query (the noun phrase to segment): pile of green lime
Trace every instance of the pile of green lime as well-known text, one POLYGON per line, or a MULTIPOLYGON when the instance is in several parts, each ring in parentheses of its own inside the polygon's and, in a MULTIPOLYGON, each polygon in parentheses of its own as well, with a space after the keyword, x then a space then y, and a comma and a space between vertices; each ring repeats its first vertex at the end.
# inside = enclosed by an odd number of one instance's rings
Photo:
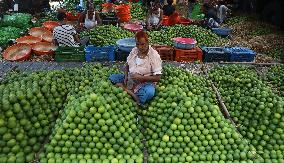
POLYGON ((111 84, 109 81, 97 81, 80 94, 79 98, 71 95, 67 97, 69 102, 63 110, 61 116, 57 121, 51 136, 50 137, 50 142, 44 146, 45 152, 40 155, 40 162, 44 163, 47 162, 84 162, 132 162, 143 163, 143 155, 142 151, 143 147, 142 140, 143 136, 137 127, 136 114, 137 106, 127 93, 111 84))
POLYGON ((275 65, 268 69, 268 71, 266 75, 267 81, 270 82, 276 87, 279 94, 280 95, 283 97, 284 97, 284 79, 283 81, 284 77, 284 65, 275 65))
POLYGON ((259 36, 271 34, 273 32, 271 28, 267 26, 258 26, 254 28, 249 34, 249 35, 254 36, 259 36))
POLYGON ((146 18, 146 9, 143 5, 142 7, 142 4, 136 3, 131 3, 131 11, 130 9, 131 13, 131 16, 132 20, 145 20, 146 18))
POLYGON ((202 46, 220 46, 224 45, 229 41, 226 39, 222 38, 218 36, 210 30, 196 25, 191 25, 187 26, 181 25, 176 25, 174 26, 166 27, 159 31, 152 31, 148 32, 151 44, 168 45, 173 45, 173 43, 172 39, 176 37, 186 37, 195 39, 197 41, 197 45, 202 46))
POLYGON ((250 17, 241 15, 240 16, 236 16, 228 18, 225 23, 227 25, 233 25, 244 22, 250 20, 250 17))
POLYGON ((284 157, 284 131, 283 133, 284 125, 284 102, 283 98, 276 95, 269 86, 268 86, 261 80, 259 78, 256 72, 250 67, 235 65, 231 66, 222 66, 214 68, 210 73, 210 77, 217 85, 224 99, 226 105, 231 115, 238 124, 240 124, 240 132, 257 150, 264 160, 277 162, 283 161, 284 157))
POLYGON ((232 161, 239 161, 244 160, 251 163, 256 157, 255 152, 235 129, 223 116, 216 104, 216 97, 212 90, 208 88, 208 82, 204 78, 193 75, 185 70, 169 67, 163 70, 164 75, 161 81, 158 85, 158 94, 155 98, 149 105, 148 109, 142 111, 143 118, 143 123, 145 130, 145 136, 147 140, 147 147, 150 154, 148 162, 184 162, 219 161, 223 162, 232 161))
POLYGON ((134 33, 132 33, 119 27, 118 27, 111 25, 102 25, 104 26, 99 26, 90 30, 90 31, 83 33, 82 36, 89 36, 91 44, 93 44, 97 46, 101 46, 116 45, 116 41, 120 39, 132 37, 134 37, 134 33))
POLYGON ((59 110, 63 107, 64 100, 68 90, 66 83, 70 83, 70 78, 66 78, 66 74, 62 70, 57 72, 36 72, 28 74, 26 73, 20 74, 11 74, 0 84, 0 96, 1 98, 0 109, 0 162, 29 162, 34 160, 35 153, 39 151, 41 145, 49 134, 54 124, 56 119, 59 114, 59 110))
MULTIPOLYGON (((90 85, 97 84, 99 80, 108 81, 108 76, 113 73, 117 73, 117 70, 106 68, 98 64, 94 66, 86 66, 82 68, 48 71, 44 71, 29 73, 12 73, 7 75, 6 78, 1 81, 0 92, 1 101, 0 106, 0 162, 30 162, 35 159, 35 155, 40 149, 42 145, 50 135, 51 131, 56 129, 59 124, 59 118, 65 115, 63 112, 66 104, 73 100, 83 96, 85 89, 91 90, 90 85)), ((122 90, 116 90, 121 92, 117 97, 122 97, 130 99, 129 97, 125 97, 125 94, 122 94, 122 90)), ((132 123, 128 123, 129 127, 133 127, 132 123)), ((128 103, 124 104, 124 106, 132 105, 128 103)), ((119 104, 114 103, 113 106, 118 106, 119 104)), ((100 89, 96 89, 98 92, 100 89)))
MULTIPOLYGON (((271 88, 261 81, 253 69, 241 66, 229 66, 217 67, 210 71, 209 76, 217 85, 232 116, 240 127, 238 132, 231 122, 224 118, 217 104, 216 97, 211 88, 209 80, 180 68, 164 66, 161 80, 157 85, 157 93, 153 100, 143 107, 139 107, 126 92, 112 84, 108 78, 111 74, 122 72, 116 66, 106 67, 99 64, 87 64, 80 68, 57 70, 19 73, 15 72, 7 75, 0 84, 0 162, 31 162, 37 159, 42 163, 65 162, 133 162, 139 163, 144 161, 144 147, 148 150, 148 162, 278 162, 283 161, 284 137, 283 99, 272 92, 271 88)), ((272 68, 273 72, 277 72, 272 68)))
POLYGON ((284 47, 280 48, 274 48, 268 51, 267 54, 267 55, 272 57, 273 58, 279 59, 283 58, 284 60, 284 47))

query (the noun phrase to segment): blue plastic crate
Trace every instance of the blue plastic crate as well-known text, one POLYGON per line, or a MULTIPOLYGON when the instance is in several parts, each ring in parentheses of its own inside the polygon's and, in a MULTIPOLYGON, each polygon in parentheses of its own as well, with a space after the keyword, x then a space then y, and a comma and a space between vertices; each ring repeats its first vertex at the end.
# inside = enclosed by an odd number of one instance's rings
POLYGON ((136 42, 134 38, 123 38, 125 39, 121 39, 116 42, 117 45, 120 50, 127 52, 131 52, 131 51, 135 46, 136 48, 136 42))
POLYGON ((231 56, 230 57, 230 61, 233 62, 253 62, 255 58, 256 54, 254 51, 248 48, 240 47, 232 47, 230 48, 226 48, 226 52, 227 51, 229 52, 231 56))
POLYGON ((97 47, 93 45, 90 45, 85 48, 85 57, 87 62, 98 61, 115 61, 115 52, 116 47, 111 45, 112 46, 97 47))
POLYGON ((230 34, 232 31, 232 29, 228 28, 212 28, 212 31, 216 34, 221 36, 225 36, 225 37, 230 35, 230 34))
POLYGON ((225 62, 229 62, 230 60, 230 54, 225 48, 221 47, 203 47, 201 48, 203 52, 203 61, 206 62, 221 62, 221 61, 225 62))

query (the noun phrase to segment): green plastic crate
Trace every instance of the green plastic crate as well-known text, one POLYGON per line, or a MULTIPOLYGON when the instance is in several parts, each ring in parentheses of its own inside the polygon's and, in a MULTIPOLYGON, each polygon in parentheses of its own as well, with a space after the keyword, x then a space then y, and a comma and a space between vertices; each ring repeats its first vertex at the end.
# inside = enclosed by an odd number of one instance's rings
POLYGON ((85 60, 85 53, 83 45, 82 47, 58 47, 56 51, 55 52, 55 61, 60 62, 84 62, 85 60))
POLYGON ((66 55, 57 55, 56 53, 55 57, 55 61, 58 62, 84 62, 85 60, 85 55, 83 54, 84 55, 80 54, 66 55))
POLYGON ((56 51, 57 52, 68 53, 73 52, 77 53, 75 52, 84 52, 84 48, 86 48, 84 46, 76 47, 65 47, 59 46, 56 51))

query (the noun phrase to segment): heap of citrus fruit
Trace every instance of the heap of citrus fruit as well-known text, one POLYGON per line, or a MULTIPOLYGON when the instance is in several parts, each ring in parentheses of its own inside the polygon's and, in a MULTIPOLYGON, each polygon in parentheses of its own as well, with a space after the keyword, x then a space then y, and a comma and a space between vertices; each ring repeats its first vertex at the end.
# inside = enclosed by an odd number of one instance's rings
POLYGON ((0 142, 0 162, 29 162, 35 159, 35 153, 39 151, 41 145, 49 135, 51 130, 54 126, 57 118, 61 116, 64 106, 70 99, 65 100, 69 95, 73 95, 77 98, 84 90, 88 86, 98 80, 102 80, 107 81, 108 75, 113 73, 116 71, 110 71, 110 69, 104 68, 100 65, 96 65, 94 66, 87 66, 81 69, 47 71, 43 71, 30 73, 12 73, 7 75, 5 79, 1 81, 0 90, 0 142))
POLYGON ((12 73, 0 82, 0 162, 30 162, 38 158, 40 162, 57 163, 68 162, 143 162, 143 139, 146 138, 145 146, 148 150, 148 162, 201 162, 205 161, 212 162, 257 162, 270 161, 279 162, 283 161, 284 137, 283 99, 274 94, 271 89, 259 80, 255 72, 247 68, 238 66, 219 67, 211 71, 209 76, 217 85, 231 114, 237 123, 241 124, 240 133, 222 115, 217 104, 215 95, 211 89, 208 80, 181 69, 172 67, 164 67, 161 81, 157 84, 157 94, 153 100, 143 108, 138 108, 133 99, 121 89, 112 85, 108 78, 110 74, 121 72, 115 67, 105 67, 100 64, 88 64, 81 68, 35 72, 29 73, 12 73))
POLYGON ((192 38, 196 40, 198 45, 201 46, 220 46, 224 45, 228 42, 227 40, 220 37, 211 31, 209 30, 196 25, 190 25, 186 26, 182 25, 174 25, 176 26, 172 26, 166 27, 159 31, 150 31, 148 32, 149 36, 149 40, 151 44, 168 45, 173 45, 173 43, 172 39, 176 37, 185 37, 192 38))
POLYGON ((33 160, 35 152, 39 151, 41 144, 48 135, 55 121, 67 93, 67 89, 65 83, 69 82, 64 73, 58 71, 49 73, 45 72, 17 75, 12 75, 5 80, 0 86, 0 99, 1 97, 0 107, 0 162, 16 162, 29 162, 33 160))
POLYGON ((273 93, 272 89, 269 87, 259 79, 255 71, 249 67, 233 65, 235 66, 224 66, 215 68, 211 71, 209 76, 217 85, 225 101, 225 104, 235 121, 240 124, 240 132, 257 150, 257 151, 262 157, 268 161, 272 160, 275 162, 283 161, 284 157, 284 115, 283 117, 284 109, 284 99, 273 93))
POLYGON ((89 36, 91 44, 98 46, 105 46, 112 45, 116 45, 116 41, 117 41, 120 39, 134 37, 134 33, 128 31, 122 28, 111 25, 101 25, 103 26, 99 26, 81 34, 83 36, 89 36))
POLYGON ((140 5, 142 4, 136 3, 131 3, 131 16, 132 20, 145 20, 146 18, 146 10, 145 6, 140 5))
POLYGON ((143 163, 143 155, 142 151, 143 147, 142 140, 143 136, 137 127, 136 115, 134 111, 137 110, 136 105, 126 92, 121 89, 114 86, 109 82, 105 81, 95 83, 86 89, 86 91, 78 98, 72 95, 68 97, 69 101, 62 111, 61 117, 57 120, 49 142, 44 148, 45 152, 40 155, 40 162, 69 162, 73 161, 88 162, 115 162, 119 161, 124 162, 132 162, 143 163))
POLYGON ((284 97, 284 66, 283 64, 281 65, 277 65, 273 66, 270 68, 269 69, 267 75, 266 73, 267 81, 272 83, 277 89, 278 87, 278 90, 277 90, 280 96, 284 97))
POLYGON ((142 111, 143 127, 145 127, 145 135, 147 139, 147 147, 150 154, 149 162, 187 162, 218 161, 225 162, 235 160, 239 161, 244 160, 251 162, 256 158, 255 152, 235 129, 231 124, 226 121, 216 104, 214 93, 208 87, 207 81, 203 78, 195 76, 185 70, 177 69, 172 67, 168 67, 163 70, 164 75, 157 88, 159 92, 153 101, 149 105, 148 109, 142 111))

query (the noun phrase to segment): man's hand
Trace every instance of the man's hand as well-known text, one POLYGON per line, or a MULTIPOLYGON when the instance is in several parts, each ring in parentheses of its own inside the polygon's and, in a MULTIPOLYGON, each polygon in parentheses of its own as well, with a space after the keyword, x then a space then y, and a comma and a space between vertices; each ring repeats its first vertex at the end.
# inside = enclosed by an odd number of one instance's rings
POLYGON ((141 81, 142 81, 144 76, 141 75, 137 73, 136 73, 132 75, 131 76, 132 80, 141 81))

